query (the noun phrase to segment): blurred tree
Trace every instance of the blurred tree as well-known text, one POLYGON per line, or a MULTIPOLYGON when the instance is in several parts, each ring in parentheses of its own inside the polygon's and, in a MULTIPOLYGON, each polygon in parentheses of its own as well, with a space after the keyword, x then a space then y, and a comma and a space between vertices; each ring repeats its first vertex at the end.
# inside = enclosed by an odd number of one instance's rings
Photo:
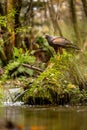
POLYGON ((0 15, 4 15, 4 11, 1 3, 0 1, 0 15))
POLYGON ((46 33, 58 35, 63 36, 76 43, 79 43, 79 45, 85 41, 87 41, 85 39, 87 31, 86 30, 86 22, 84 13, 87 14, 87 1, 85 0, 67 0, 69 1, 61 0, 19 0, 13 1, 15 0, 9 0, 5 1, 1 0, 0 3, 0 15, 2 16, 6 15, 6 24, 8 25, 4 26, 0 25, 1 33, 3 32, 5 34, 1 34, 3 35, 2 38, 5 44, 4 43, 4 48, 7 59, 8 60, 10 60, 12 56, 13 51, 13 47, 15 46, 18 48, 23 47, 25 52, 26 50, 26 48, 31 51, 32 51, 33 47, 32 48, 33 44, 31 44, 35 41, 36 37, 41 36, 46 33), (84 26, 84 31, 83 29, 84 26), (83 10, 84 7, 84 11, 83 10))
POLYGON ((75 4, 76 6, 76 1, 74 0, 69 0, 70 9, 71 15, 71 19, 74 31, 78 42, 76 43, 80 42, 78 43, 81 43, 80 34, 77 21, 76 11, 75 4))
POLYGON ((84 11, 87 18, 87 0, 81 0, 83 5, 84 11))
POLYGON ((14 24, 15 38, 15 46, 18 48, 22 47, 21 46, 21 42, 20 33, 15 31, 17 31, 17 28, 21 27, 20 18, 20 13, 22 5, 22 0, 15 0, 17 1, 13 1, 13 9, 15 10, 14 19, 14 24))
POLYGON ((54 31, 55 34, 59 33, 60 36, 63 36, 62 32, 59 25, 59 21, 58 23, 60 13, 59 10, 59 1, 56 1, 56 6, 57 4, 56 8, 57 12, 55 10, 55 6, 53 6, 54 4, 53 5, 54 1, 52 0, 50 0, 50 4, 49 2, 47 3, 48 5, 50 17, 51 21, 53 25, 54 31))
POLYGON ((13 0, 8 0, 6 1, 6 13, 7 13, 7 30, 9 31, 7 33, 5 38, 7 38, 5 39, 6 41, 5 41, 5 53, 6 53, 7 60, 9 61, 11 59, 12 56, 12 53, 13 53, 13 47, 14 47, 14 39, 15 39, 15 35, 14 35, 14 19, 13 19, 13 16, 14 16, 13 12, 12 11, 13 11, 13 0), (7 40, 6 39, 7 39, 7 40))

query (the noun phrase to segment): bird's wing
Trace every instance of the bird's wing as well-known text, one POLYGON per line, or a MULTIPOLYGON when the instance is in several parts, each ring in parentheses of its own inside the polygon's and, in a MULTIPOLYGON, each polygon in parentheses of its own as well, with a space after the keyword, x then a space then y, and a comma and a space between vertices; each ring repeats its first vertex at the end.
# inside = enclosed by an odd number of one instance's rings
POLYGON ((74 44, 70 41, 65 38, 61 37, 54 37, 52 41, 53 45, 56 46, 62 47, 65 48, 73 48, 79 50, 81 49, 76 45, 74 44))
POLYGON ((61 46, 66 46, 74 44, 72 43, 68 40, 64 38, 60 37, 54 37, 52 41, 53 44, 61 46))

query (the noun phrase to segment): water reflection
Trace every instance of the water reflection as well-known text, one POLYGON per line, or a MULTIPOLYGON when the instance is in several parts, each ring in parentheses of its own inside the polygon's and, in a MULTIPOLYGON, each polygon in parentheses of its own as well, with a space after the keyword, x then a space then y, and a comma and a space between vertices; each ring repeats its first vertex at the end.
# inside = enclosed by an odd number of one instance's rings
POLYGON ((87 124, 86 126, 87 118, 87 107, 28 107, 24 106, 22 107, 8 107, 0 108, 0 119, 4 119, 11 120, 11 121, 16 123, 17 124, 21 124, 22 127, 23 125, 23 130, 87 130, 87 124))

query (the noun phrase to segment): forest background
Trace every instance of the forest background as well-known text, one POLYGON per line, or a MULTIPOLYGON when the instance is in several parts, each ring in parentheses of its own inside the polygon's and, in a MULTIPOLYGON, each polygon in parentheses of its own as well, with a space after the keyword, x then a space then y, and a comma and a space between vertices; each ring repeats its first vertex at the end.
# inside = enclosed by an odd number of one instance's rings
MULTIPOLYGON (((0 3, 0 81, 0 86, 5 89, 9 87, 18 87, 22 88, 22 95, 21 93, 14 99, 15 101, 20 99, 29 104, 60 104, 73 103, 71 104, 78 103, 87 103, 87 59, 86 61, 87 55, 87 49, 86 51, 87 45, 87 1, 85 0, 27 0, 1 0, 0 3), (59 56, 59 54, 55 54, 54 50, 47 42, 44 38, 45 34, 55 35, 67 38, 68 39, 78 46, 81 50, 80 52, 76 52, 72 50, 64 50, 63 56, 59 56)), ((1 100, 3 96, 1 93, 1 100)))

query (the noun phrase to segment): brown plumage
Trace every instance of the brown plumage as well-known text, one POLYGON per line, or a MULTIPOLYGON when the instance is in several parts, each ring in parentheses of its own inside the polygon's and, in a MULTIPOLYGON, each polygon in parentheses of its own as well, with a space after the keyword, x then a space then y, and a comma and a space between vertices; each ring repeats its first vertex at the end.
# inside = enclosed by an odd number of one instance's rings
POLYGON ((56 36, 52 36, 46 35, 45 37, 47 40, 50 46, 52 46, 57 53, 59 51, 60 54, 62 54, 62 48, 72 48, 78 50, 80 50, 78 47, 71 42, 65 38, 58 36, 60 37, 56 36))

